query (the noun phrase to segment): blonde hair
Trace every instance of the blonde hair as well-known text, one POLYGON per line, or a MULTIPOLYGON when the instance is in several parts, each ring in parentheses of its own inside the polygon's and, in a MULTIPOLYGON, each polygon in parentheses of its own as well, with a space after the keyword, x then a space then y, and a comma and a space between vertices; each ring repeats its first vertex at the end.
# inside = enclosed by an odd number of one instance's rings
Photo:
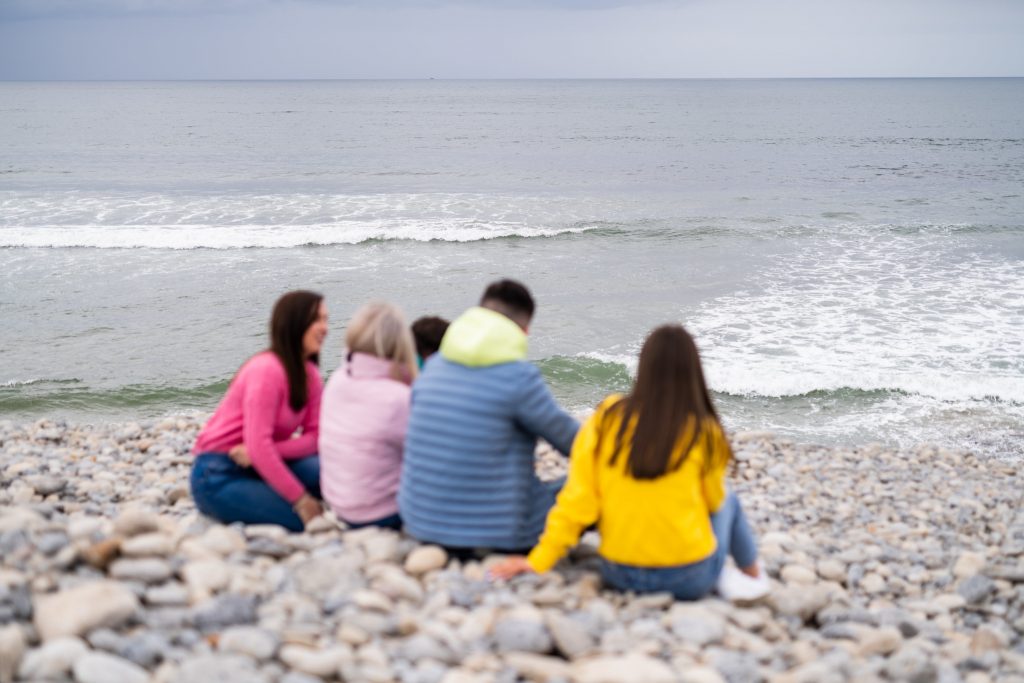
POLYGON ((387 302, 375 301, 364 306, 357 311, 347 326, 345 342, 349 352, 365 353, 383 359, 392 361, 392 378, 411 384, 417 374, 417 365, 414 341, 404 315, 399 308, 387 302))

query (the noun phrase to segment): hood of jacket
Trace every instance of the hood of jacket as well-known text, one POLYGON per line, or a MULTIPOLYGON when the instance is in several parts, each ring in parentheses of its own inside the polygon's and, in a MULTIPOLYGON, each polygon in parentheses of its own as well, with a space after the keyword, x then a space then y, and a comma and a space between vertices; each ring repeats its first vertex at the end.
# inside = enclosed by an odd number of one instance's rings
POLYGON ((439 351, 444 359, 470 367, 486 367, 516 361, 525 360, 527 351, 527 335, 517 324, 503 314, 481 307, 473 307, 452 322, 443 339, 439 351))

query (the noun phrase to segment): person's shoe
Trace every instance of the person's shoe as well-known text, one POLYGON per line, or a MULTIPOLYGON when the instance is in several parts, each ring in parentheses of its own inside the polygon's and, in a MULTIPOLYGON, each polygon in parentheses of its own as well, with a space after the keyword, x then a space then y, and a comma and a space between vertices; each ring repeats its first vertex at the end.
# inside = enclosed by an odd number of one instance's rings
POLYGON ((747 575, 732 565, 728 565, 724 567, 717 581, 716 588, 720 596, 732 602, 752 602, 764 597, 769 593, 771 588, 770 581, 762 565, 758 563, 759 575, 756 579, 747 575))

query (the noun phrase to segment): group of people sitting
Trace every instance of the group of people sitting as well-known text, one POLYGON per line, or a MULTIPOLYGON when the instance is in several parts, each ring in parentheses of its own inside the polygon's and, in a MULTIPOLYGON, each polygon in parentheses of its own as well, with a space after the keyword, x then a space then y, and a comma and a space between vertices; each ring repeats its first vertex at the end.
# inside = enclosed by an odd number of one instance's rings
POLYGON ((288 292, 276 302, 270 322, 270 347, 245 362, 197 439, 190 485, 199 511, 224 523, 277 524, 299 532, 327 506, 350 527, 373 525, 403 530, 414 538, 445 547, 450 556, 466 560, 494 552, 508 556, 490 567, 494 579, 551 570, 587 529, 597 529, 602 576, 611 587, 638 592, 670 592, 680 599, 698 599, 714 590, 731 599, 755 599, 768 591, 768 581, 758 561, 755 540, 736 496, 726 489, 725 476, 732 454, 706 386, 696 345, 683 326, 666 324, 654 330, 643 344, 635 382, 629 394, 606 397, 583 425, 558 405, 536 367, 527 361, 527 336, 535 307, 531 293, 519 282, 504 279, 488 286, 479 303, 449 324, 440 318, 421 318, 410 328, 399 308, 381 301, 362 307, 347 325, 344 361, 323 387, 317 363, 329 325, 323 296, 309 291, 288 292), (569 459, 567 477, 543 482, 535 473, 535 446, 540 437, 569 459))

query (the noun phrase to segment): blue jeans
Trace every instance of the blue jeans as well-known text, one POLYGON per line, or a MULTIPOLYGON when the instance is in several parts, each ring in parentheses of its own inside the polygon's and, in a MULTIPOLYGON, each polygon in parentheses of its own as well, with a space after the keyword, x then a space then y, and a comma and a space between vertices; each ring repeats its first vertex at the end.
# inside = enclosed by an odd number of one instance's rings
POLYGON ((601 560, 601 572, 605 583, 619 590, 639 593, 670 592, 679 600, 696 600, 708 595, 715 586, 727 557, 731 555, 738 567, 748 567, 757 561, 757 551, 754 536, 736 496, 730 492, 719 510, 711 515, 711 523, 717 542, 716 551, 706 559, 690 564, 668 567, 640 567, 601 560))
POLYGON ((400 514, 396 513, 386 517, 366 522, 352 522, 347 520, 343 520, 350 529, 357 529, 372 526, 392 529, 400 531, 402 527, 402 522, 400 514))
MULTIPOLYGON (((290 503, 273 490, 252 467, 240 467, 224 453, 202 453, 195 458, 190 479, 192 493, 198 509, 204 514, 225 523, 241 522, 247 524, 276 524, 297 532, 304 530, 304 525, 290 503)), ((320 484, 320 465, 318 456, 285 461, 288 467, 310 494, 321 499, 320 484)))

